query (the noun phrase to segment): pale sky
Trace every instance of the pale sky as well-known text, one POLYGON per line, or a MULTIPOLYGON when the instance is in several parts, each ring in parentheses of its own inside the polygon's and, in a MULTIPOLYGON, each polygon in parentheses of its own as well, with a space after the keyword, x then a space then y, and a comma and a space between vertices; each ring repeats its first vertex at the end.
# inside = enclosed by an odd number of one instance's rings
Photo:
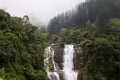
POLYGON ((0 0, 0 8, 4 9, 8 12, 13 16, 17 16, 22 17, 25 15, 28 15, 30 19, 30 21, 34 24, 41 24, 41 22, 43 26, 44 25, 48 24, 49 20, 55 16, 56 16, 61 13, 65 12, 74 8, 75 8, 75 6, 84 1, 86 0, 0 0))

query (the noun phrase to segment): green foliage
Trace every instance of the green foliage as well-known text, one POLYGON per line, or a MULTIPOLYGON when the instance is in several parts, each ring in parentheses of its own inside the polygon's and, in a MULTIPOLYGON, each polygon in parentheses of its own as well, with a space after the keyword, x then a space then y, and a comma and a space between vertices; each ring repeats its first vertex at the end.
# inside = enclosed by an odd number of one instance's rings
POLYGON ((75 9, 76 10, 72 10, 65 13, 60 14, 51 19, 48 25, 48 29, 49 35, 58 35, 58 34, 61 30, 63 28, 69 29, 73 27, 85 27, 86 24, 88 20, 93 23, 97 22, 95 23, 99 24, 97 25, 104 29, 106 29, 105 23, 106 25, 107 23, 108 22, 110 18, 120 18, 120 1, 118 0, 87 0, 85 1, 81 4, 78 5, 75 9))
POLYGON ((7 73, 5 77, 5 80, 26 80, 24 76, 13 72, 9 72, 11 73, 7 73))
MULTIPOLYGON (((119 69, 120 65, 119 65, 120 60, 119 55, 120 57, 120 46, 119 49, 116 49, 114 46, 114 44, 107 40, 108 39, 102 38, 96 38, 94 41, 93 40, 91 45, 93 50, 92 51, 90 45, 88 46, 86 46, 87 52, 86 52, 88 60, 87 58, 87 67, 88 71, 92 73, 97 80, 102 80, 102 78, 106 78, 106 80, 110 80, 108 79, 114 80, 118 80, 119 78, 119 69), (116 64, 117 62, 118 64, 116 64)), ((115 45, 117 46, 119 46, 120 44, 117 44, 119 45, 115 45)))
POLYGON ((92 74, 94 79, 97 80, 119 80, 119 75, 120 71, 119 67, 120 67, 120 33, 120 19, 116 18, 108 20, 108 23, 104 24, 104 25, 106 28, 101 29, 101 27, 100 25, 89 22, 89 21, 86 23, 84 28, 72 28, 68 30, 63 28, 59 34, 58 41, 58 42, 63 43, 61 42, 69 43, 73 43, 80 44, 83 50, 83 54, 77 54, 77 63, 76 65, 78 69, 84 68, 88 73, 92 74), (82 60, 81 62, 81 58, 82 56, 82 60))
POLYGON ((120 1, 118 0, 86 0, 85 2, 79 5, 78 6, 75 11, 71 11, 61 14, 57 16, 52 19, 51 20, 48 26, 48 31, 50 36, 52 36, 51 42, 65 43, 69 44, 72 43, 79 44, 81 48, 82 46, 83 53, 77 54, 76 59, 78 60, 76 60, 77 65, 74 65, 79 69, 85 69, 88 73, 92 74, 94 79, 97 80, 119 80, 120 78, 120 1), (81 63, 82 61, 82 65, 81 63))
POLYGON ((40 71, 35 71, 28 73, 25 74, 29 80, 48 80, 48 78, 47 78, 45 73, 44 72, 39 70, 40 71))
POLYGON ((0 10, 0 77, 1 79, 10 80, 48 80, 47 76, 44 71, 44 54, 44 50, 47 45, 47 37, 48 37, 46 33, 41 33, 37 27, 29 23, 25 23, 21 18, 17 17, 13 17, 9 15, 9 14, 2 10, 0 10), (9 23, 8 21, 9 19, 9 23))
POLYGON ((0 64, 3 64, 9 61, 10 60, 11 60, 16 57, 14 56, 17 54, 17 50, 15 48, 18 44, 19 43, 18 40, 17 36, 13 35, 15 34, 9 33, 5 33, 5 34, 1 32, 0 37, 0 55, 1 63, 0 64), (3 62, 2 63, 2 61, 3 61, 3 62))
POLYGON ((6 69, 2 68, 0 70, 0 78, 4 78, 5 76, 5 70, 6 69))
POLYGON ((8 28, 8 26, 10 22, 10 17, 9 13, 5 12, 5 11, 0 9, 0 29, 5 29, 7 26, 8 28))

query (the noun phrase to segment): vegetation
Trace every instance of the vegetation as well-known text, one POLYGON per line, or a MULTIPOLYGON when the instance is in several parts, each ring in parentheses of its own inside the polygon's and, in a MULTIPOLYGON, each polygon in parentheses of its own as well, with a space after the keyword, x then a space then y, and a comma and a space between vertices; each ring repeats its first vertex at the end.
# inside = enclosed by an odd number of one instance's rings
POLYGON ((104 27, 104 23, 105 25, 109 20, 111 18, 120 18, 120 0, 86 0, 86 2, 82 3, 77 6, 75 10, 72 10, 62 14, 60 14, 52 19, 51 20, 49 23, 48 28, 49 35, 56 34, 58 34, 60 32, 61 28, 64 28, 69 29, 73 27, 84 27, 88 20, 92 23, 96 23, 100 25, 102 26, 100 27, 104 27))
POLYGON ((54 43, 57 39, 57 43, 69 43, 67 44, 74 43, 79 44, 82 48, 84 53, 82 54, 84 55, 78 54, 77 53, 77 57, 76 55, 77 61, 76 66, 78 70, 85 69, 88 73, 92 74, 95 80, 119 80, 120 76, 120 68, 119 70, 120 64, 120 30, 120 19, 114 18, 116 19, 110 19, 108 23, 105 24, 107 24, 105 29, 102 29, 95 24, 87 23, 86 24, 85 28, 72 28, 68 30, 66 28, 62 28, 59 34, 57 35, 60 37, 55 36, 55 35, 51 37, 54 43), (83 60, 83 64, 80 63, 82 63, 81 59, 79 59, 82 55, 83 60))
POLYGON ((0 80, 48 80, 48 79, 45 73, 44 68, 44 50, 47 45, 47 34, 45 33, 41 33, 37 27, 32 25, 33 24, 28 23, 20 18, 19 17, 15 17, 9 16, 11 15, 3 10, 0 10, 0 80))
POLYGON ((48 43, 46 38, 49 37, 50 41, 49 43, 65 43, 69 44, 72 43, 79 44, 83 51, 83 55, 79 54, 77 54, 76 68, 80 70, 81 69, 85 70, 88 73, 95 79, 93 80, 119 80, 120 78, 120 0, 85 0, 87 1, 77 6, 76 10, 70 11, 59 15, 50 20, 49 24, 48 25, 48 36, 44 28, 40 31, 37 27, 18 17, 9 16, 11 15, 3 10, 0 10, 0 80, 48 80, 48 78, 45 73, 44 66, 44 50, 48 43), (82 62, 80 58, 82 55, 83 64, 80 63, 82 62))
POLYGON ((120 12, 120 1, 118 0, 85 0, 87 1, 79 5, 78 6, 76 10, 76 11, 67 12, 67 13, 59 15, 51 20, 48 27, 49 35, 51 36, 50 39, 52 44, 52 42, 61 43, 69 43, 67 44, 74 43, 78 44, 82 47, 83 51, 83 55, 79 55, 78 53, 77 58, 77 66, 76 64, 77 69, 83 69, 93 76, 94 80, 119 80, 120 78, 120 12), (83 60, 83 64, 79 64, 82 62, 81 59, 78 59, 82 56, 83 60))

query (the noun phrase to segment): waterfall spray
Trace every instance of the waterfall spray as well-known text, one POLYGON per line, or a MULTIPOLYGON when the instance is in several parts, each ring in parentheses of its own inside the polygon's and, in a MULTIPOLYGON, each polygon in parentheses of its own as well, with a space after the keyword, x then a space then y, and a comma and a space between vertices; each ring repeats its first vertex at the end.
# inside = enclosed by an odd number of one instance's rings
POLYGON ((74 53, 75 53, 73 45, 65 45, 64 51, 63 54, 64 52, 63 58, 63 62, 64 60, 63 65, 63 70, 59 70, 58 68, 59 66, 55 64, 57 64, 54 60, 54 49, 50 47, 46 48, 45 51, 45 56, 44 63, 46 64, 44 64, 46 68, 46 72, 50 80, 61 80, 60 78, 60 75, 59 76, 58 72, 62 72, 62 74, 61 74, 63 77, 63 79, 62 80, 73 80, 77 80, 77 77, 78 73, 74 71, 74 60, 73 62, 74 57, 74 53), (51 64, 51 62, 53 66, 53 70, 50 70, 49 64, 51 64))
POLYGON ((57 70, 54 60, 54 50, 50 47, 49 47, 45 49, 45 53, 44 57, 45 55, 44 64, 46 68, 46 72, 50 80, 60 80, 58 73, 53 71, 50 71, 50 66, 51 62, 50 64, 50 59, 52 59, 52 62, 54 70, 57 70))
POLYGON ((73 45, 65 45, 64 52, 64 64, 63 62, 64 69, 63 67, 64 75, 64 80, 77 80, 77 77, 78 73, 74 71, 74 64, 73 60, 74 56, 74 50, 73 45))

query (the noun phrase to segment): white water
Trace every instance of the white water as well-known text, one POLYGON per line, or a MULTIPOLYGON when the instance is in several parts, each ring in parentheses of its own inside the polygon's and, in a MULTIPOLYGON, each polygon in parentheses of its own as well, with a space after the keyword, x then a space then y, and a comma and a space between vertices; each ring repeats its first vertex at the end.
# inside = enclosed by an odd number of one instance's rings
POLYGON ((73 57, 74 59, 74 50, 73 45, 65 45, 64 52, 64 61, 63 66, 64 66, 63 70, 64 72, 64 79, 67 80, 77 80, 77 77, 78 73, 73 70, 74 68, 73 57))
MULTIPOLYGON (((63 76, 64 80, 77 80, 77 77, 78 73, 74 71, 74 60, 73 62, 74 56, 74 50, 73 45, 65 45, 64 52, 64 56, 63 57, 64 61, 63 66, 63 71, 62 69, 63 73, 63 76)), ((60 77, 58 73, 56 72, 59 71, 59 67, 57 63, 55 63, 54 58, 54 50, 50 47, 49 47, 45 49, 45 55, 44 64, 46 68, 46 72, 50 80, 60 80, 60 77), (52 72, 50 69, 50 63, 52 62, 54 70, 52 72)))
POLYGON ((57 67, 56 64, 58 64, 54 62, 54 50, 50 47, 49 47, 45 49, 45 53, 44 57, 45 55, 44 64, 46 68, 46 72, 50 80, 60 80, 59 76, 57 72, 51 72, 50 69, 50 62, 52 58, 52 63, 55 71, 56 69, 57 71, 57 67))

